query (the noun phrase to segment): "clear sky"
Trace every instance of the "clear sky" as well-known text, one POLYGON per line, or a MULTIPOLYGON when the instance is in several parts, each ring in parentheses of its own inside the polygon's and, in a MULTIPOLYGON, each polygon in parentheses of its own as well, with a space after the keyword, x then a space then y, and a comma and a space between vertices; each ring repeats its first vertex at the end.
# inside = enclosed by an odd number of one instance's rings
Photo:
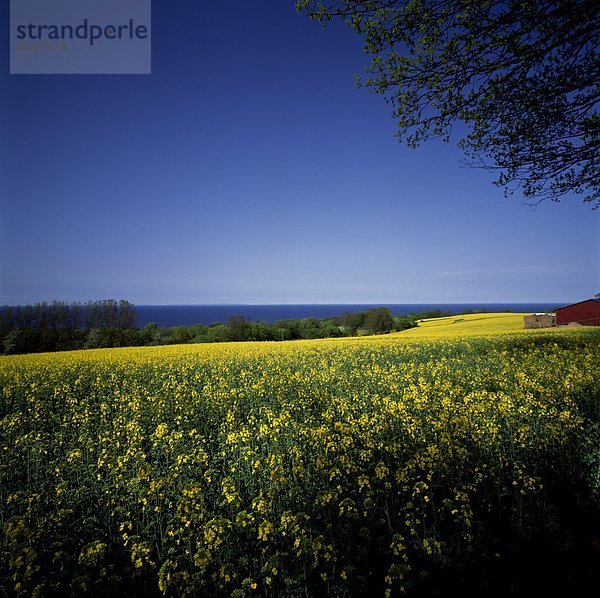
MULTIPOLYGON (((9 75, 8 43, 0 44, 0 304, 14 304, 39 301, 125 298, 139 304, 198 303, 348 303, 576 301, 600 292, 600 213, 576 197, 530 209, 492 185, 490 173, 460 167, 461 154, 454 144, 430 143, 412 151, 393 139, 395 127, 384 99, 354 86, 354 76, 368 63, 359 38, 339 25, 325 29, 295 12, 294 0, 212 2, 152 0, 152 75, 9 75)), ((8 40, 8 2, 0 3, 1 34, 8 40)))

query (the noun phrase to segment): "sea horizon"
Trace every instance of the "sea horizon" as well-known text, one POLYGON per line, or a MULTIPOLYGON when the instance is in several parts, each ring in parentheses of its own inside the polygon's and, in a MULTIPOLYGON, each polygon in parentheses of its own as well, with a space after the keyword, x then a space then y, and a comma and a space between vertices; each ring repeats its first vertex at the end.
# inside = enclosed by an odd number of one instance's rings
POLYGON ((387 307, 395 315, 404 315, 437 309, 454 313, 460 313, 466 310, 497 312, 541 312, 550 311, 569 302, 467 302, 465 303, 270 303, 261 304, 239 303, 189 304, 136 304, 137 315, 136 324, 140 328, 152 322, 160 326, 192 326, 198 324, 208 325, 218 323, 226 323, 231 316, 241 316, 250 321, 264 321, 270 324, 278 320, 314 317, 319 318, 335 317, 347 311, 362 311, 376 307, 387 307))

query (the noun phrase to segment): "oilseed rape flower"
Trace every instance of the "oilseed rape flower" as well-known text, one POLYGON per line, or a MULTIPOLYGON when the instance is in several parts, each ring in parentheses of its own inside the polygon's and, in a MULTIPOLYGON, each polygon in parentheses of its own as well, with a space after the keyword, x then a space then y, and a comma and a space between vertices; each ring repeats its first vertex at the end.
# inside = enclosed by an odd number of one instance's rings
POLYGON ((434 323, 417 334, 272 343, 233 343, 95 350, 65 353, 0 357, 0 511, 3 531, 0 543, 0 591, 7 594, 127 593, 131 590, 177 595, 397 595, 423 588, 424 572, 460 564, 466 553, 475 559, 495 534, 506 544, 522 529, 540 524, 557 473, 576 466, 573 447, 594 427, 589 425, 600 390, 600 330, 579 330, 500 334, 491 318, 470 337, 445 332, 434 335, 434 323))

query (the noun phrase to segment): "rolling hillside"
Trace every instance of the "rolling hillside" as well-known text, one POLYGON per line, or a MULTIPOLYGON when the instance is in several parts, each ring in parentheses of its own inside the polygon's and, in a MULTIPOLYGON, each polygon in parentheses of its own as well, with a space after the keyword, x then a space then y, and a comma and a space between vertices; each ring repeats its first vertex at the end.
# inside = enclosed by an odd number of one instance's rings
POLYGON ((441 337, 464 336, 510 333, 532 333, 533 329, 524 329, 523 317, 529 314, 523 313, 487 313, 485 314, 476 314, 460 315, 422 320, 418 327, 400 332, 392 335, 398 337, 441 337))

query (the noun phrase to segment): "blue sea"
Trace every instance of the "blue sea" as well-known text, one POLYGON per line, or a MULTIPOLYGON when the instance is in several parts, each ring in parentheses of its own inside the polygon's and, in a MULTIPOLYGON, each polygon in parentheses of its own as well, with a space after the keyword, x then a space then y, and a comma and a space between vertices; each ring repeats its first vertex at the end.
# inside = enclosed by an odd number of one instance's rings
POLYGON ((472 303, 450 304, 294 304, 268 305, 241 305, 228 304, 206 305, 137 305, 137 324, 140 328, 153 321, 159 326, 191 326, 197 324, 225 323, 232 316, 243 316, 246 320, 272 323, 281 319, 311 317, 322 318, 338 316, 345 312, 357 312, 376 307, 388 307, 394 315, 402 315, 438 309, 445 312, 460 313, 466 310, 496 312, 540 312, 551 311, 564 303, 472 303))

